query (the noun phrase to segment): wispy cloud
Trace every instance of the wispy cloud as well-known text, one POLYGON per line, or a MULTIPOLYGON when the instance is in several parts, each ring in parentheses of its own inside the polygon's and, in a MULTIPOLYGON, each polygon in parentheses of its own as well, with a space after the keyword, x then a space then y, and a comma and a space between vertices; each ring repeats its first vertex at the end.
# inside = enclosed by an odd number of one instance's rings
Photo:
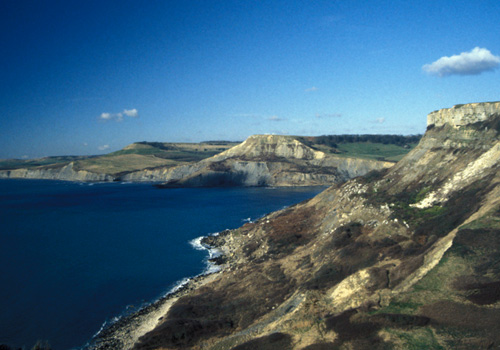
POLYGON ((99 119, 102 121, 115 121, 119 122, 123 121, 124 117, 124 115, 128 117, 135 118, 139 116, 137 109, 129 109, 131 110, 124 109, 123 112, 117 113, 111 113, 105 112, 100 115, 99 119))
POLYGON ((272 121, 281 122, 279 121, 283 121, 286 120, 282 118, 275 115, 273 116, 271 116, 267 118, 268 120, 272 121))
POLYGON ((100 120, 105 121, 110 121, 112 120, 120 122, 123 121, 123 117, 122 113, 109 113, 105 112, 100 115, 100 120))
POLYGON ((486 71, 492 71, 500 66, 500 56, 494 56, 488 49, 476 47, 469 52, 463 52, 458 55, 454 55, 449 57, 445 56, 430 64, 426 64, 421 68, 427 73, 441 77, 453 75, 476 75, 486 71))
POLYGON ((385 122, 385 118, 383 117, 379 118, 378 118, 374 121, 379 124, 383 124, 385 122))
POLYGON ((131 110, 124 109, 123 114, 124 114, 129 117, 135 118, 138 117, 138 113, 137 109, 133 108, 135 109, 129 109, 131 110))
POLYGON ((342 117, 342 114, 340 113, 330 113, 325 114, 317 113, 315 116, 316 118, 321 119, 334 118, 338 118, 342 117))
POLYGON ((315 86, 314 86, 312 87, 311 87, 305 90, 307 92, 313 92, 318 90, 320 89, 315 86))
POLYGON ((97 148, 102 151, 106 150, 110 148, 110 146, 106 144, 107 145, 102 145, 97 148))

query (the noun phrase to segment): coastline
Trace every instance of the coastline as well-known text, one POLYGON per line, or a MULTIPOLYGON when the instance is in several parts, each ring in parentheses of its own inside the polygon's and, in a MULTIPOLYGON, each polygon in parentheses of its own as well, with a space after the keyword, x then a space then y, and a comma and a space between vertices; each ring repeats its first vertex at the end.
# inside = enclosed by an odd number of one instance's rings
POLYGON ((105 324, 88 343, 81 348, 85 350, 93 350, 116 349, 131 350, 140 337, 152 330, 160 323, 171 307, 178 299, 207 284, 219 277, 224 271, 227 266, 227 252, 225 248, 225 242, 222 237, 231 232, 231 230, 225 230, 206 236, 200 237, 190 242, 194 249, 204 250, 208 250, 207 265, 206 271, 196 276, 187 278, 183 280, 176 286, 162 297, 155 301, 130 314, 122 316, 109 325, 105 324))
MULTIPOLYGON (((111 342, 113 329, 118 340, 118 329, 128 321, 135 322, 146 322, 142 316, 162 306, 167 293, 175 294, 174 286, 200 275, 224 267, 224 275, 216 275, 215 284, 231 270, 234 260, 224 263, 214 249, 196 252, 189 244, 193 239, 229 228, 233 234, 225 237, 230 247, 242 237, 234 232, 253 219, 316 195, 320 190, 315 187, 291 189, 270 188, 240 189, 191 189, 162 192, 144 184, 91 183, 22 179, 18 180, 0 180, 7 196, 3 202, 7 207, 3 214, 15 228, 23 224, 23 232, 29 232, 22 242, 43 242, 45 235, 62 244, 70 242, 72 246, 61 250, 57 244, 42 245, 50 253, 43 256, 56 256, 47 260, 37 259, 37 263, 54 278, 52 285, 59 286, 57 303, 52 303, 53 293, 46 291, 47 302, 40 303, 40 309, 59 313, 58 317, 37 319, 36 299, 27 299, 26 303, 7 305, 3 316, 8 315, 7 310, 19 311, 17 315, 29 315, 30 327, 44 327, 49 330, 41 336, 32 331, 16 332, 15 324, 9 320, 2 324, 2 335, 13 336, 1 342, 13 346, 34 344, 39 339, 46 339, 56 349, 93 349, 106 337, 111 342), (68 240, 65 231, 59 230, 58 224, 64 221, 66 227, 88 217, 113 218, 113 220, 89 220, 89 223, 99 223, 96 228, 85 225, 75 226, 75 240, 68 240), (153 209, 147 223, 154 247, 135 234, 144 228, 144 208, 153 209), (71 270, 71 280, 60 277, 68 274, 50 274, 54 261, 64 261, 71 270), (39 226, 40 220, 22 220, 24 212, 46 214, 47 224, 39 226), (102 255, 112 270, 102 269, 91 259, 102 255), (78 284, 78 293, 72 293, 73 281, 86 281, 78 284), (183 216, 170 214, 170 208, 179 208, 183 216), (76 259, 69 253, 77 241, 76 259), (203 207, 194 219, 191 210, 203 207), (59 326, 64 326, 63 335, 56 334, 59 326), (123 230, 115 222, 127 222, 123 230), (78 264, 84 259, 93 265, 78 264), (117 244, 104 244, 104 238, 117 244), (208 272, 207 259, 212 263, 208 272), (78 234, 82 232, 91 231, 88 235, 78 234), (122 276, 117 281, 111 276, 122 276), (153 255, 147 255, 155 247, 153 255), (92 274, 84 273, 90 269, 92 274)), ((20 256, 16 249, 9 249, 3 258, 20 256)), ((19 299, 17 289, 18 282, 11 288, 14 301, 19 299)), ((187 294, 190 296, 212 286, 213 282, 187 294)), ((18 275, 20 282, 26 274, 22 271, 18 275)), ((38 218, 36 214, 28 218, 38 218)), ((35 285, 30 290, 37 290, 35 285)))
POLYGON ((154 329, 160 322, 167 313, 170 308, 179 298, 188 294, 192 291, 214 280, 219 273, 213 273, 196 276, 190 279, 175 291, 170 293, 149 305, 148 305, 136 312, 122 317, 115 322, 99 331, 89 344, 83 347, 83 349, 90 350, 115 349, 121 349, 126 350, 131 349, 141 336, 154 329))

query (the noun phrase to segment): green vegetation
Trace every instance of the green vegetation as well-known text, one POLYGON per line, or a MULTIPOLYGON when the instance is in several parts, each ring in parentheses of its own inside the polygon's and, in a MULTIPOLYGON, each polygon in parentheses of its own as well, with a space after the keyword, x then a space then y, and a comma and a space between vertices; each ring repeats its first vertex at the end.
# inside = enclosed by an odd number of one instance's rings
POLYGON ((327 135, 309 138, 307 138, 317 144, 322 144, 334 147, 338 144, 343 143, 370 143, 387 144, 397 145, 403 147, 410 144, 414 144, 420 142, 421 135, 412 135, 408 136, 398 135, 381 135, 377 134, 367 135, 369 134, 361 135, 347 135, 327 135))
POLYGON ((435 298, 441 294, 440 298, 445 298, 448 291, 447 285, 449 276, 450 277, 457 274, 465 269, 462 259, 457 257, 450 253, 444 255, 435 267, 413 286, 413 298, 421 300, 427 303, 432 301, 425 297, 429 292, 433 293, 435 298), (422 295, 418 296, 418 292, 422 292, 422 295))
POLYGON ((378 310, 369 313, 372 314, 382 314, 386 313, 401 314, 414 314, 417 310, 423 304, 412 301, 402 301, 392 300, 389 305, 378 310))
POLYGON ((416 194, 414 199, 412 199, 413 204, 414 203, 417 203, 424 199, 429 192, 431 191, 431 187, 427 186, 425 187, 424 187, 416 194))
POLYGON ((149 142, 141 142, 135 143, 121 150, 105 155, 105 157, 111 157, 115 156, 133 154, 149 156, 154 156, 158 158, 173 160, 180 162, 196 162, 215 155, 228 149, 238 144, 238 142, 230 142, 222 141, 218 142, 214 141, 210 141, 206 143, 171 143, 149 142))
POLYGON ((317 137, 297 137, 298 140, 312 148, 328 153, 344 157, 350 157, 390 161, 396 162, 403 158, 407 153, 417 145, 422 135, 401 136, 403 135, 326 135, 317 137))
POLYGON ((445 348, 440 345, 435 336, 431 328, 421 328, 409 331, 394 329, 386 329, 387 332, 400 339, 402 343, 402 348, 410 350, 419 350, 423 349, 438 350, 444 350, 445 348))
POLYGON ((400 160, 412 149, 417 145, 415 144, 411 144, 402 147, 398 145, 366 142, 362 142, 360 143, 349 143, 339 144, 338 151, 340 156, 353 157, 368 159, 391 161, 396 162, 400 160))
POLYGON ((0 170, 9 170, 23 168, 62 166, 66 165, 71 162, 75 162, 75 170, 85 170, 97 173, 103 173, 116 175, 121 173, 163 166, 173 167, 182 164, 200 161, 213 156, 230 148, 240 143, 237 142, 219 141, 210 141, 205 143, 172 143, 150 142, 139 142, 130 145, 121 150, 100 156, 72 156, 50 157, 26 160, 18 159, 0 160, 0 170))
POLYGON ((47 157, 35 159, 26 159, 28 160, 20 159, 10 159, 0 160, 0 170, 8 170, 22 168, 32 168, 42 166, 52 165, 57 164, 65 164, 74 161, 86 159, 91 158, 90 156, 58 156, 54 157, 47 157))
POLYGON ((121 150, 97 157, 80 161, 75 164, 76 168, 90 171, 98 173, 104 173, 118 175, 122 173, 150 168, 163 167, 172 167, 183 164, 197 162, 213 156, 230 148, 238 144, 237 142, 215 141, 211 141, 207 143, 175 143, 145 142, 134 143, 121 150))
POLYGON ((417 231, 422 231, 421 227, 427 229, 429 233, 439 233, 438 236, 447 232, 449 225, 445 225, 447 221, 448 208, 439 205, 435 205, 429 208, 420 209, 410 205, 417 203, 420 199, 425 197, 425 194, 430 190, 426 187, 417 192, 408 193, 404 192, 398 196, 388 197, 386 193, 379 193, 375 192, 367 195, 367 197, 371 202, 386 203, 390 202, 394 218, 402 219, 414 228, 420 227, 417 231), (447 220, 442 220, 445 216, 447 220))
POLYGON ((490 214, 473 221, 468 224, 461 226, 460 229, 480 230, 481 229, 493 229, 500 230, 500 217, 490 214))

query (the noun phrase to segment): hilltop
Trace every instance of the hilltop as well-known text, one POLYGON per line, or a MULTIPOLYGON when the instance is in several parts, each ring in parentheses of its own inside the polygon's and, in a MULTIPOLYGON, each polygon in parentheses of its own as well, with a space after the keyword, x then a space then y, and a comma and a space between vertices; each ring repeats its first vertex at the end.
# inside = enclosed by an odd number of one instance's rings
MULTIPOLYGON (((459 106, 429 114, 427 131, 417 146, 394 166, 332 186, 313 199, 268 215, 259 220, 205 239, 205 244, 224 250, 224 271, 211 276, 204 285, 190 289, 170 301, 155 327, 137 340, 134 349, 304 349, 464 349, 497 348, 500 344, 497 326, 500 319, 500 106, 483 103, 459 106)), ((122 337, 119 331, 100 340, 96 348, 105 348, 106 344, 120 344, 122 337)), ((301 155, 311 160, 323 159, 318 152, 301 155)))

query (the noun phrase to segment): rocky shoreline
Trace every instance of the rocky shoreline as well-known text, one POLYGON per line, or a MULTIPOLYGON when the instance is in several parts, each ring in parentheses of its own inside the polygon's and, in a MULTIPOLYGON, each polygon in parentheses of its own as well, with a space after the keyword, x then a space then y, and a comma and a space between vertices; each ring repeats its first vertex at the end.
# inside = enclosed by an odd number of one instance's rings
POLYGON ((218 267, 217 271, 210 267, 201 274, 187 279, 164 296, 133 313, 121 317, 113 323, 104 326, 87 345, 83 346, 82 349, 87 350, 122 349, 131 349, 141 336, 154 329, 162 320, 167 313, 170 307, 180 298, 187 295, 193 291, 210 282, 216 279, 225 269, 229 265, 225 247, 226 242, 224 236, 230 234, 231 230, 226 230, 213 235, 205 236, 200 239, 200 245, 209 251, 214 250, 218 250, 216 254, 208 259, 209 265, 218 267))

